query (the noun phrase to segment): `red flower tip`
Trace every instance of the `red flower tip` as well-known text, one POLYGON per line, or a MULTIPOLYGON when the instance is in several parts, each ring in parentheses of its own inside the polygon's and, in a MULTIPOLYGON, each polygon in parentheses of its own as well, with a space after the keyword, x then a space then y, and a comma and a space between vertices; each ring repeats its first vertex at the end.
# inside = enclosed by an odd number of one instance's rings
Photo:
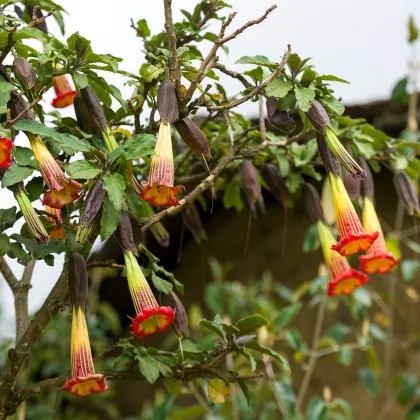
POLYGON ((0 137, 0 168, 9 168, 11 164, 11 155, 13 144, 12 140, 9 139, 5 137, 0 137))
POLYGON ((375 274, 377 273, 382 274, 392 269, 395 265, 399 263, 400 259, 395 257, 391 252, 385 252, 381 253, 371 253, 367 255, 360 256, 359 258, 361 265, 361 270, 366 273, 371 274, 375 274))
POLYGON ((65 384, 63 385, 62 389, 75 396, 79 397, 86 396, 91 394, 104 392, 109 388, 106 384, 106 377, 102 374, 93 374, 86 376, 75 376, 71 378, 66 380, 65 384))
POLYGON ((182 186, 170 187, 171 186, 156 185, 150 186, 148 183, 143 186, 141 193, 141 198, 149 203, 154 206, 175 206, 179 205, 179 200, 174 196, 181 190, 182 186))
POLYGON ((379 234, 377 231, 372 234, 362 233, 357 233, 355 234, 349 233, 344 237, 337 243, 331 246, 331 249, 336 251, 343 256, 347 256, 356 253, 364 251, 370 248, 375 240, 378 238, 379 234))
POLYGON ((64 108, 73 104, 74 98, 76 96, 76 92, 75 90, 71 90, 62 94, 58 94, 53 100, 52 102, 52 106, 56 108, 64 108))
POLYGON ((50 238, 56 238, 54 239, 64 240, 65 238, 65 234, 63 229, 59 226, 55 226, 53 230, 49 233, 50 238))
POLYGON ((349 269, 349 270, 338 276, 328 283, 328 296, 332 296, 345 295, 351 294, 355 289, 363 285, 368 281, 368 277, 364 274, 358 271, 353 269, 349 269))
POLYGON ((51 189, 44 194, 43 205, 58 209, 62 209, 64 206, 73 202, 80 197, 78 193, 82 186, 81 184, 73 180, 70 181, 64 180, 61 184, 63 188, 60 190, 55 189, 51 189))
POLYGON ((172 308, 168 306, 159 307, 151 308, 145 308, 139 313, 133 321, 131 325, 132 332, 137 336, 141 338, 155 333, 165 331, 174 319, 175 314, 172 308))

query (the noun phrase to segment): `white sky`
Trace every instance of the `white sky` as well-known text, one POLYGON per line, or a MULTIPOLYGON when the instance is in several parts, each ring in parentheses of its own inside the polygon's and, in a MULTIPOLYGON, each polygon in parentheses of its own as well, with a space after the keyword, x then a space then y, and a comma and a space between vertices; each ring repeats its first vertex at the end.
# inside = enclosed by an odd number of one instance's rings
MULTIPOLYGON (((244 66, 233 64, 243 55, 266 55, 273 61, 279 60, 288 43, 302 58, 314 57, 312 62, 320 73, 333 74, 350 81, 352 85, 336 84, 336 93, 343 97, 344 103, 360 103, 388 97, 395 82, 406 73, 410 49, 407 44, 407 21, 411 13, 420 24, 420 0, 354 0, 350 1, 336 0, 282 0, 232 0, 228 1, 238 13, 229 30, 233 30, 249 20, 261 16, 273 3, 279 6, 261 25, 249 29, 229 44, 230 52, 228 57, 221 51, 220 61, 233 69, 243 70, 244 66)), ((163 29, 163 0, 120 0, 117 8, 115 0, 62 0, 58 2, 71 14, 67 18, 67 36, 77 31, 83 36, 91 40, 95 52, 112 54, 124 59, 121 68, 136 73, 144 60, 141 43, 130 26, 130 20, 146 19, 153 34, 163 29)), ((30 292, 30 311, 36 310, 48 294, 61 270, 62 258, 57 258, 57 267, 49 267, 39 261, 36 265, 33 286, 30 292)), ((13 306, 11 293, 4 282, 0 282, 0 306, 3 310, 0 320, 0 336, 12 334, 13 306)), ((179 9, 193 10, 196 0, 173 0, 174 20, 182 19, 179 9)), ((121 89, 125 98, 130 95, 132 89, 125 86, 121 76, 113 75, 108 79, 121 89)), ((1 190, 0 197, 3 208, 12 207, 13 196, 9 191, 1 190)), ((235 94, 242 86, 227 77, 224 81, 229 94, 235 94)), ((255 103, 242 106, 241 111, 249 115, 255 114, 255 103)), ((58 35, 58 30, 49 18, 48 23, 51 32, 58 35)), ((12 269, 18 276, 22 268, 12 262, 12 269)), ((49 101, 53 97, 50 91, 46 96, 49 101)), ((217 32, 220 26, 216 25, 213 31, 217 32)))

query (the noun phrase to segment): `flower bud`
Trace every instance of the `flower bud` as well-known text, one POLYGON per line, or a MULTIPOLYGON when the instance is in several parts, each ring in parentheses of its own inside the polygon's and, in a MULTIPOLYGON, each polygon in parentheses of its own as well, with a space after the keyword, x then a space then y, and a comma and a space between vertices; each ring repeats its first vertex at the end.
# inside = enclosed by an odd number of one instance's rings
POLYGON ((199 244, 203 241, 207 241, 207 236, 204 228, 201 221, 200 215, 194 203, 193 203, 184 207, 182 214, 182 218, 185 225, 192 234, 197 244, 199 244))
POLYGON ((24 112, 27 108, 28 104, 23 97, 14 91, 11 92, 11 97, 8 103, 8 106, 10 110, 10 114, 12 119, 18 117, 23 111, 24 113, 21 118, 21 120, 35 120, 34 115, 32 109, 30 109, 24 112))
POLYGON ((36 85, 37 81, 37 77, 36 73, 34 69, 28 61, 22 57, 18 57, 14 60, 13 67, 15 76, 18 80, 21 85, 24 89, 33 89, 36 85))
POLYGON ((161 120, 165 123, 171 124, 179 119, 179 112, 177 96, 176 91, 174 84, 168 81, 169 82, 163 82, 159 87, 157 98, 157 105, 161 120))
POLYGON ((134 242, 133 237, 133 233, 131 223, 129 218, 126 212, 122 210, 120 217, 120 223, 117 230, 114 234, 114 236, 122 248, 124 252, 128 251, 137 256, 137 248, 134 242))
POLYGON ((211 154, 207 138, 198 126, 189 118, 184 118, 175 122, 174 125, 179 134, 188 147, 194 151, 199 158, 203 157, 207 159, 211 159, 211 154))
POLYGON ((399 172, 394 175, 394 183, 397 193, 399 197, 402 201, 407 210, 408 214, 411 216, 416 215, 416 216, 420 215, 419 198, 418 194, 412 181, 404 172, 399 172))
POLYGON ((304 201, 306 210, 313 222, 322 221, 320 222, 326 223, 319 194, 315 188, 312 184, 306 183, 304 186, 304 192, 303 190, 304 197, 304 201))
POLYGON ((318 150, 319 154, 324 165, 327 171, 336 174, 340 174, 340 163, 338 159, 334 155, 329 148, 324 136, 321 133, 317 132, 316 135, 318 150))
POLYGON ((267 118, 270 124, 281 132, 288 133, 292 131, 296 128, 296 124, 293 118, 290 117, 287 112, 278 110, 276 106, 277 106, 277 99, 273 97, 268 98, 266 103, 267 111, 267 118))
POLYGON ((74 253, 69 257, 68 264, 68 280, 69 294, 71 302, 73 306, 79 306, 84 310, 87 296, 88 286, 88 276, 85 258, 78 253, 74 253))
POLYGON ((280 173, 275 165, 271 163, 267 163, 262 167, 261 172, 262 177, 269 188, 271 192, 278 201, 282 203, 285 208, 292 208, 294 204, 291 196, 280 173))
POLYGON ((90 111, 87 107, 85 103, 81 94, 77 94, 74 98, 73 104, 76 116, 80 129, 87 133, 100 135, 100 129, 94 120, 90 111))
POLYGON ((186 311, 181 301, 178 297, 173 291, 168 294, 161 294, 161 298, 162 304, 170 307, 174 310, 175 316, 174 320, 172 322, 171 326, 177 336, 181 339, 187 338, 189 334, 188 325, 188 319, 186 311))
POLYGON ((310 123, 312 124, 316 131, 324 135, 326 135, 327 127, 331 127, 330 119, 327 113, 321 103, 316 100, 313 100, 311 108, 305 114, 310 123))
POLYGON ((87 108, 90 112, 93 119, 95 123, 100 129, 103 133, 107 133, 108 129, 107 121, 105 116, 104 111, 99 99, 94 90, 91 86, 87 86, 79 91, 80 92, 87 108))
POLYGON ((364 197, 368 197, 371 201, 374 201, 374 183, 372 173, 368 163, 363 159, 362 158, 358 158, 358 162, 363 170, 364 170, 366 174, 365 178, 361 181, 361 186, 364 197))

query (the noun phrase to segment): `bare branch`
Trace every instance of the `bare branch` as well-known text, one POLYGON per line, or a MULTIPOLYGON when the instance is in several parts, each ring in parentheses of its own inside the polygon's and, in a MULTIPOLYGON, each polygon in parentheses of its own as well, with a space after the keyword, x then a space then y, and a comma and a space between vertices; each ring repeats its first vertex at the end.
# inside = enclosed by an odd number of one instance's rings
POLYGON ((13 292, 16 288, 18 284, 18 280, 17 279, 11 270, 8 264, 4 258, 5 257, 0 257, 0 271, 3 276, 13 292))
POLYGON ((110 261, 92 261, 87 264, 87 267, 88 269, 93 268, 105 267, 112 268, 118 270, 124 270, 125 266, 123 265, 114 263, 110 261))
POLYGON ((213 65, 213 69, 214 68, 229 76, 238 80, 243 84, 245 88, 250 88, 254 86, 240 73, 226 68, 226 66, 220 63, 216 63, 213 65))
POLYGON ((57 10, 53 7, 46 15, 39 18, 36 17, 36 9, 39 7, 35 5, 32 20, 28 25, 29 29, 31 27, 33 27, 43 22, 55 12, 57 10))

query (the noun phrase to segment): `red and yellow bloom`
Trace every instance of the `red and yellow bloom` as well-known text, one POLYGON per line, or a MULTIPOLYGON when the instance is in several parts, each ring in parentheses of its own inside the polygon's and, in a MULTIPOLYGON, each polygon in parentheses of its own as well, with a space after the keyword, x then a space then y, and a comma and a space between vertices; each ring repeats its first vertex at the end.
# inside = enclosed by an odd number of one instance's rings
POLYGON ((361 270, 366 273, 372 274, 377 273, 384 273, 392 269, 398 263, 400 259, 395 257, 392 253, 387 250, 385 239, 373 202, 369 197, 365 196, 363 210, 363 224, 364 228, 367 233, 378 232, 379 236, 373 244, 367 251, 366 255, 360 256, 359 258, 361 265, 361 270))
POLYGON ((345 188, 341 177, 337 174, 330 172, 329 177, 331 185, 334 205, 335 215, 340 236, 340 241, 331 247, 343 256, 346 256, 369 249, 379 235, 379 232, 366 233, 363 228, 358 216, 345 188))
POLYGON ((104 375, 95 373, 87 327, 85 315, 84 311, 80 305, 73 305, 72 329, 71 338, 71 353, 72 377, 65 382, 62 389, 73 395, 78 396, 84 396, 96 393, 100 393, 107 390, 106 379, 104 375))
POLYGON ((173 309, 168 306, 159 306, 135 256, 131 251, 124 250, 124 258, 127 270, 128 283, 131 296, 136 310, 137 316, 133 321, 131 327, 133 333, 139 337, 144 337, 159 332, 163 331, 168 328, 175 316, 173 309))
POLYGON ((176 195, 182 187, 180 186, 174 186, 174 166, 170 126, 171 125, 161 122, 157 142, 155 148, 155 154, 152 158, 152 160, 148 182, 142 187, 141 197, 146 201, 155 206, 175 206, 179 204, 176 195))
POLYGON ((9 139, 5 137, 0 137, 0 168, 9 168, 11 164, 11 155, 13 144, 12 140, 9 139))
POLYGON ((345 295, 352 293, 357 288, 368 282, 368 277, 364 274, 356 270, 351 268, 346 258, 331 249, 333 244, 335 243, 335 239, 329 228, 322 221, 318 221, 317 224, 319 236, 325 260, 328 265, 333 278, 328 285, 328 296, 345 295))
POLYGON ((64 108, 73 104, 74 98, 76 95, 76 90, 72 89, 66 75, 62 75, 53 77, 53 84, 56 96, 53 100, 52 105, 56 108, 64 108))
POLYGON ((60 209, 76 200, 79 196, 78 192, 83 186, 74 180, 69 180, 51 154, 48 149, 39 137, 33 134, 27 133, 33 153, 40 166, 41 173, 50 190, 44 194, 43 204, 53 208, 60 209))
MULTIPOLYGON (((47 215, 47 219, 53 223, 55 225, 53 229, 49 234, 50 238, 53 238, 63 240, 65 239, 65 235, 64 231, 61 226, 58 225, 55 218, 48 216, 47 215)), ((45 211, 52 214, 57 217, 58 221, 61 222, 63 221, 61 215, 61 209, 58 209, 47 206, 45 206, 45 211)))

